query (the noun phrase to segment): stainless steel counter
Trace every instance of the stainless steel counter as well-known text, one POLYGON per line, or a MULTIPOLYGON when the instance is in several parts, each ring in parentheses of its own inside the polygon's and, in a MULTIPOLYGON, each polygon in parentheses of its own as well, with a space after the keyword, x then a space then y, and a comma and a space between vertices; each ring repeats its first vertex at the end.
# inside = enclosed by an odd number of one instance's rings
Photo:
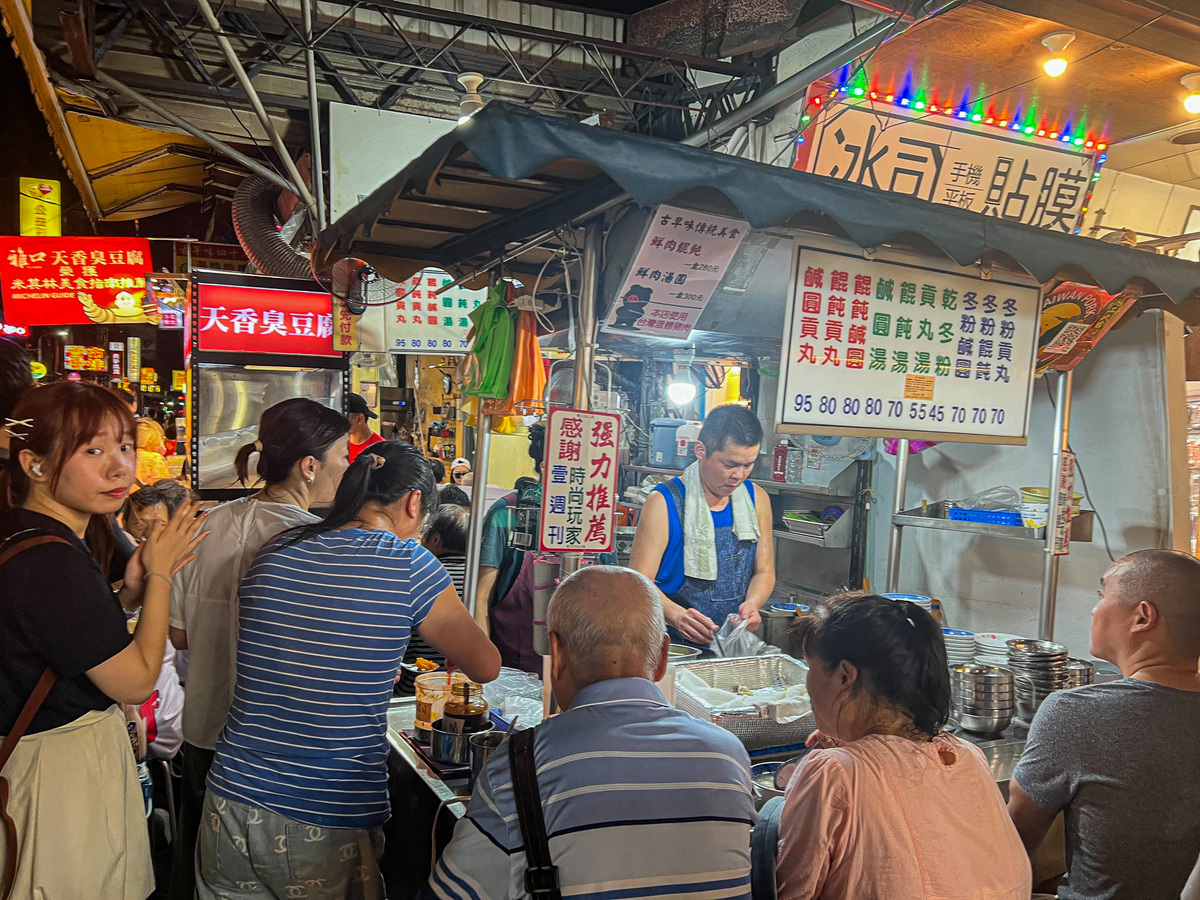
POLYGON ((960 729, 954 729, 953 734, 963 740, 974 744, 983 751, 996 781, 1006 799, 1008 795, 1008 783, 1011 779, 1026 743, 1028 728, 1021 725, 1013 724, 1000 735, 984 736, 960 729))

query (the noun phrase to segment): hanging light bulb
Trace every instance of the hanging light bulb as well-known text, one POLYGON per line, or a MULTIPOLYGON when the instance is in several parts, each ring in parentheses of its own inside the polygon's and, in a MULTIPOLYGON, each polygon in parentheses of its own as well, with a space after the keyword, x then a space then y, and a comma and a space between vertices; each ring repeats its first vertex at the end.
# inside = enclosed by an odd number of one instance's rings
POLYGON ((465 72, 458 75, 456 79, 466 92, 460 102, 460 116, 457 121, 461 125, 469 121, 472 115, 484 107, 484 102, 478 90, 484 78, 481 74, 473 72, 465 72))
POLYGON ((1189 92, 1185 97, 1183 103, 1185 109, 1189 114, 1194 115, 1200 114, 1200 71, 1183 76, 1180 80, 1183 85, 1189 92))
POLYGON ((1068 61, 1062 55, 1063 51, 1075 38, 1075 33, 1070 31, 1060 31, 1047 34, 1043 37, 1041 42, 1053 56, 1043 62, 1043 70, 1049 77, 1056 78, 1064 74, 1068 66, 1068 61))
POLYGON ((673 404, 677 406, 684 406, 690 403, 694 400, 697 393, 697 387, 693 382, 686 380, 674 380, 668 384, 666 391, 668 400, 673 404))

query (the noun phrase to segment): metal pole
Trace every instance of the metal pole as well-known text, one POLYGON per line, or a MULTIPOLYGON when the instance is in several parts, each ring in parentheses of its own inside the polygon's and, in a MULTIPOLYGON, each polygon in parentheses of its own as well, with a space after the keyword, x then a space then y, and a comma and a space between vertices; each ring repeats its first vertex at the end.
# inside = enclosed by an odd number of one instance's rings
MULTIPOLYGON (((907 481, 907 474, 910 452, 909 439, 900 439, 897 450, 894 489, 893 514, 904 513, 907 481)), ((900 557, 902 538, 902 526, 892 523, 890 527, 889 552, 887 573, 886 590, 891 592, 898 591, 900 566, 900 557)))
POLYGON ((306 185, 268 114, 236 52, 222 28, 208 0, 196 0, 199 8, 251 105, 273 147, 295 184, 293 191, 308 208, 315 210, 316 202, 306 185))
POLYGON ((477 444, 474 465, 475 480, 472 486, 470 513, 470 531, 467 549, 463 600, 472 616, 476 614, 479 576, 479 564, 485 516, 487 512, 487 478, 490 447, 491 417, 477 412, 477 444))
POLYGON ((315 52, 313 48, 313 8, 316 0, 302 0, 302 24, 306 46, 305 53, 306 76, 309 111, 312 172, 311 179, 315 194, 317 223, 312 232, 316 234, 327 225, 323 179, 323 159, 321 141, 319 106, 316 83, 315 52))
MULTIPOLYGON (((910 23, 895 18, 885 18, 861 34, 785 79, 772 88, 718 121, 709 128, 688 136, 681 143, 692 147, 702 146, 803 93, 811 83, 825 76, 875 48, 879 44, 902 33, 910 23)), ((923 2, 913 10, 914 21, 958 4, 962 0, 952 0, 947 4, 923 2)))
POLYGON ((158 116, 189 134, 199 139, 251 171, 267 179, 284 190, 295 192, 295 186, 272 170, 164 108, 154 101, 103 72, 97 71, 95 77, 98 82, 124 95, 158 116))
POLYGON ((1045 555, 1039 614, 1039 637, 1044 640, 1053 640, 1055 621, 1060 557, 1054 555, 1054 525, 1060 510, 1058 486, 1064 451, 1068 449, 1069 437, 1073 372, 1059 373, 1055 408, 1054 439, 1051 475, 1049 485, 1049 504, 1044 551, 1045 555))
MULTIPOLYGON (((576 320, 576 347, 573 390, 573 407, 582 410, 590 409, 594 379, 594 363, 601 254, 604 225, 604 217, 597 217, 589 222, 585 231, 581 279, 576 320)), ((582 564, 582 555, 577 553, 562 554, 560 569, 561 578, 565 578, 580 568, 582 564)))

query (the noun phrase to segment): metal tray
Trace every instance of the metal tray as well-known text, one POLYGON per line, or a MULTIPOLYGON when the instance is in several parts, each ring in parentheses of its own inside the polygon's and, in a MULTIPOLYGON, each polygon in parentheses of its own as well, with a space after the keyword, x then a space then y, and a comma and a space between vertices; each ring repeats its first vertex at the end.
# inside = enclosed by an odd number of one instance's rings
MULTIPOLYGON (((815 717, 811 711, 792 723, 780 724, 773 720, 773 705, 748 702, 745 707, 728 710, 716 710, 682 686, 676 685, 676 707, 720 726, 740 739, 748 751, 754 751, 802 744, 816 727, 815 717)), ((789 684, 803 684, 807 674, 807 666, 787 655, 774 654, 762 656, 707 660, 678 664, 676 669, 688 669, 713 687, 727 691, 740 684, 752 689, 770 687, 779 677, 789 684)))

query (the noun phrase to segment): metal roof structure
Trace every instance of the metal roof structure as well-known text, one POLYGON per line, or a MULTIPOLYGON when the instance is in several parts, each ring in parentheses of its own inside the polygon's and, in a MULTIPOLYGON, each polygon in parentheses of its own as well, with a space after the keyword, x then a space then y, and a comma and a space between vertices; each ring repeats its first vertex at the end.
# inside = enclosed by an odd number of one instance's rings
POLYGON ((846 238, 865 250, 891 243, 946 256, 960 265, 1000 266, 1024 271, 1043 282, 1057 276, 1097 285, 1113 293, 1131 286, 1142 290, 1143 305, 1165 307, 1190 322, 1200 322, 1200 264, 1069 234, 1059 233, 833 179, 766 165, 640 135, 587 126, 495 101, 432 146, 319 236, 313 260, 320 269, 343 257, 362 258, 397 281, 428 265, 462 273, 489 265, 495 258, 536 238, 545 241, 522 261, 508 264, 513 271, 536 270, 562 245, 572 243, 571 224, 618 205, 648 207, 667 202, 699 210, 743 217, 759 232, 809 231, 846 238))

